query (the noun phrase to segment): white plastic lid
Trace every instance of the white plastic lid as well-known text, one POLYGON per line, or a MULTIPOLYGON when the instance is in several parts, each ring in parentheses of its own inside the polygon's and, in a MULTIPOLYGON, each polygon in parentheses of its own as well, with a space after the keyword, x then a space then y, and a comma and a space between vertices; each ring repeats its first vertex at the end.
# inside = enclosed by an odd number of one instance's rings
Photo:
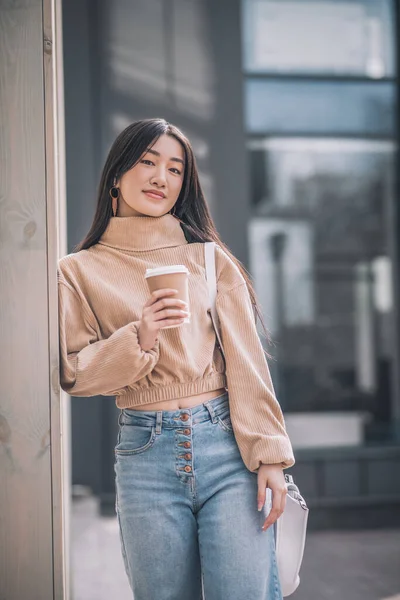
POLYGON ((184 273, 189 274, 189 271, 185 265, 167 265, 169 266, 158 267, 154 268, 146 269, 145 278, 149 278, 149 277, 167 274, 176 273, 184 273))

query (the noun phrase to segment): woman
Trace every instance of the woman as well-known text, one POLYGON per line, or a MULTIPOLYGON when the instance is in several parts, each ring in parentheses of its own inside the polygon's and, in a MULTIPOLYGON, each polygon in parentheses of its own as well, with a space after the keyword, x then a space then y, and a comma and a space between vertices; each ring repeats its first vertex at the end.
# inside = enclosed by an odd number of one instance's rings
POLYGON ((134 122, 118 136, 109 152, 101 178, 97 208, 91 230, 74 252, 58 261, 61 387, 72 396, 113 395, 120 410, 118 442, 115 449, 116 503, 125 568, 136 600, 198 600, 204 593, 207 600, 266 600, 282 598, 276 564, 273 524, 284 510, 286 492, 283 469, 295 464, 280 407, 275 397, 263 348, 257 333, 253 309, 261 315, 250 280, 244 268, 219 239, 200 186, 193 151, 186 137, 175 127, 160 118, 134 122), (147 268, 180 263, 189 267, 189 290, 190 324, 184 323, 189 307, 174 297, 176 290, 162 289, 150 295, 144 275, 147 268), (216 241, 217 304, 226 364, 218 346, 210 315, 204 261, 204 241, 216 241), (266 501, 266 487, 272 490, 272 510, 266 501))

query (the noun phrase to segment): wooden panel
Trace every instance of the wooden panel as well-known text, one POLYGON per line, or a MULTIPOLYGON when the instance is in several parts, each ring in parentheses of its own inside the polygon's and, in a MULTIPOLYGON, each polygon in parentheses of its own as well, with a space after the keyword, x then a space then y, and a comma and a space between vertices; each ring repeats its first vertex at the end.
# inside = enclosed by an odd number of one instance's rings
POLYGON ((63 598, 62 535, 61 519, 60 426, 53 432, 49 422, 60 423, 58 379, 56 284, 54 269, 58 250, 56 206, 57 197, 54 173, 54 144, 51 13, 51 3, 47 0, 29 0, 16 2, 0 1, 0 307, 0 598, 8 600, 63 598), (57 560, 56 581, 54 577, 53 529, 57 560), (53 465, 51 458, 51 441, 53 441, 53 465), (53 513, 53 491, 56 509, 53 513))

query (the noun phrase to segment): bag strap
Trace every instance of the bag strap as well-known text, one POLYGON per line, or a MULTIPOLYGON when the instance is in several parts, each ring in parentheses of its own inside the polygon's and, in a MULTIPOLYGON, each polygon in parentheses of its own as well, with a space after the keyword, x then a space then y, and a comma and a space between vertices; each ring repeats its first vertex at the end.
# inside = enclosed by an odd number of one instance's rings
POLYGON ((205 242, 204 245, 205 257, 206 277, 209 291, 210 311, 213 324, 222 354, 224 355, 224 351, 220 334, 220 323, 216 308, 217 286, 216 280, 215 257, 215 242, 205 242))

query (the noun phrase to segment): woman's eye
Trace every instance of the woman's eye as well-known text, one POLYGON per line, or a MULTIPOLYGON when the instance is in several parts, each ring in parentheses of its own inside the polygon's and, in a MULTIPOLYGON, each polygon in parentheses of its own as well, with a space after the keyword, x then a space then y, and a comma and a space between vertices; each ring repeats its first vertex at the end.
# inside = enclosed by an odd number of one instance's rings
MULTIPOLYGON (((142 159, 142 163, 147 165, 154 166, 155 163, 152 160, 148 159, 142 159)), ((181 171, 179 169, 175 168, 171 168, 170 171, 174 173, 174 174, 181 175, 181 171)))

